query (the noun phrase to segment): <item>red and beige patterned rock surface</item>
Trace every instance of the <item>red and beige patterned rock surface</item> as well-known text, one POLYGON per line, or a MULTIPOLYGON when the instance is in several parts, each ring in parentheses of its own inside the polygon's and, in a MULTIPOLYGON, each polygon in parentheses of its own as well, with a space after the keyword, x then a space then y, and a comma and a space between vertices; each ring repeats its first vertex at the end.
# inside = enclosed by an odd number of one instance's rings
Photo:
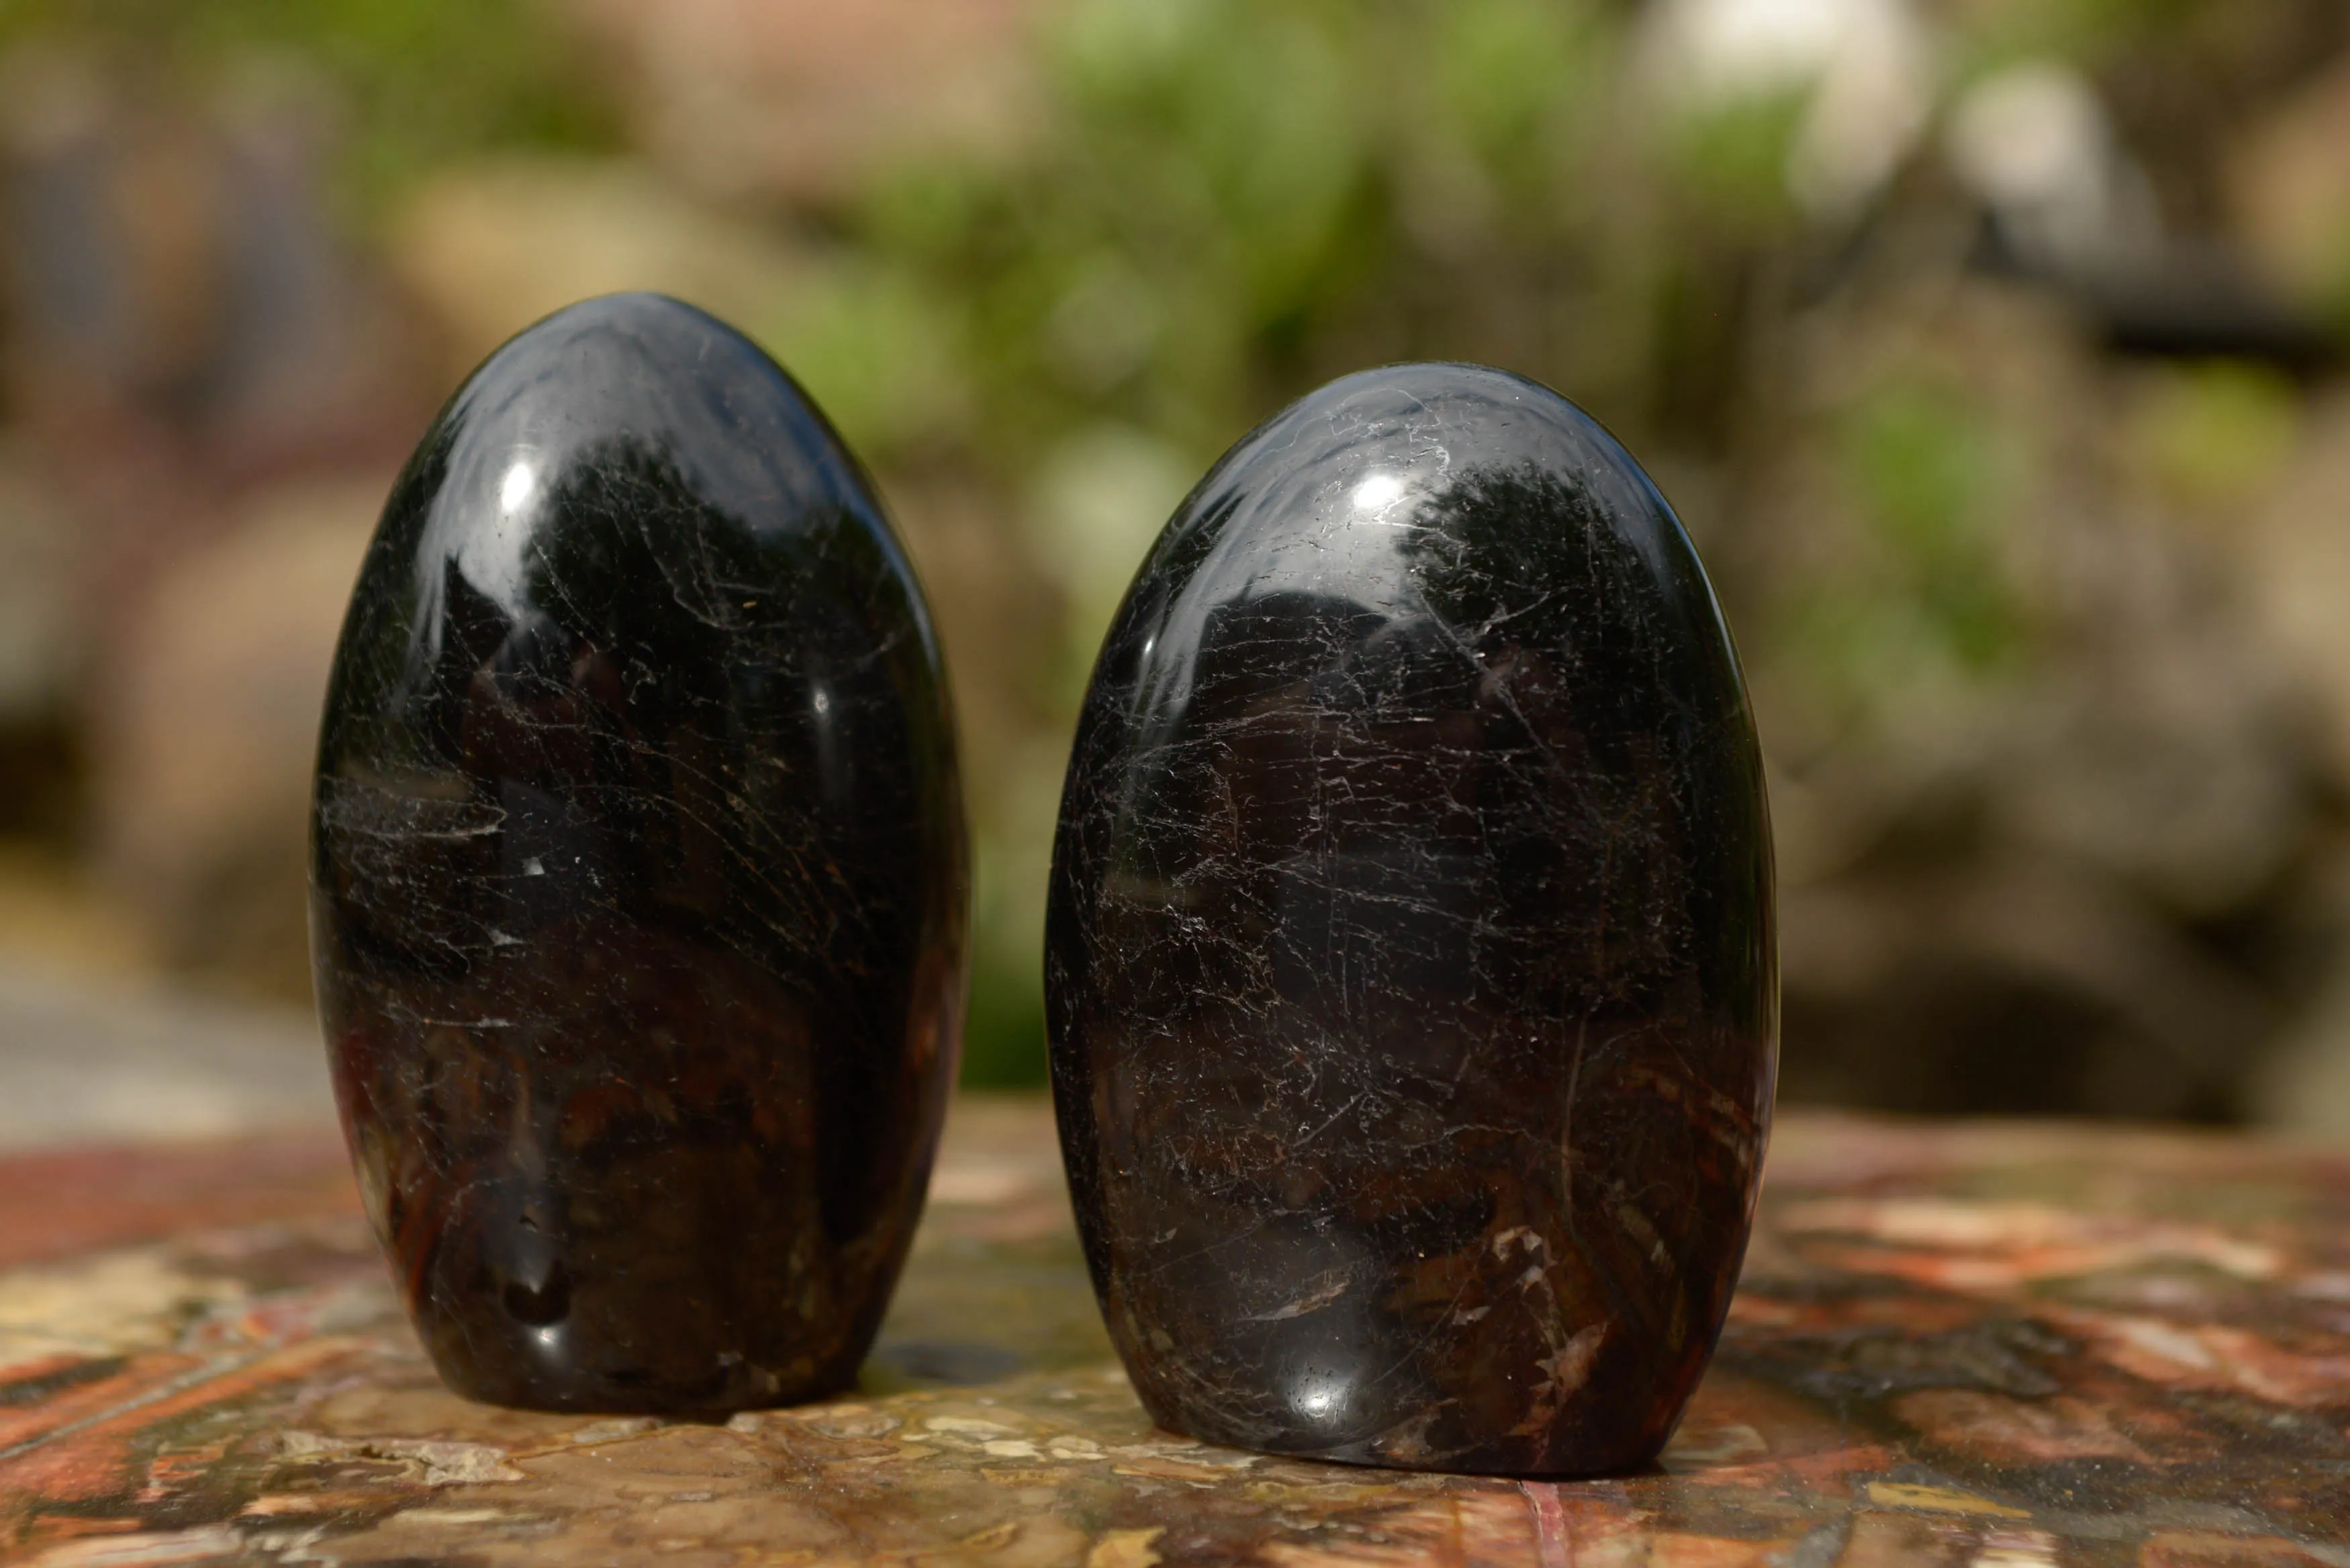
POLYGON ((2058 1128, 1938 1128, 1787 1117, 1775 1142, 1761 1229, 1719 1357, 1659 1469, 1613 1482, 1522 1483, 1264 1459, 1151 1430, 1097 1328, 1040 1103, 965 1103, 954 1117, 927 1222, 879 1350, 854 1397, 717 1423, 514 1413, 465 1403, 440 1388, 398 1312, 331 1138, 173 1150, 36 1155, 0 1162, 0 1560, 36 1563, 850 1563, 1150 1565, 1537 1564, 1544 1568, 1853 1568, 1888 1563, 2292 1568, 2350 1562, 2350 1164, 2241 1141, 2058 1128))

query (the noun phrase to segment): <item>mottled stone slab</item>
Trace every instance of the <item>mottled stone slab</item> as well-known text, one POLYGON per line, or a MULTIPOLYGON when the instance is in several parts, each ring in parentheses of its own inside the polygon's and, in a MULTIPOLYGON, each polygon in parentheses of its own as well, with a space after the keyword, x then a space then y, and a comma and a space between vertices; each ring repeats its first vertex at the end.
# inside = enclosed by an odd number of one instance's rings
POLYGON ((2339 1568, 2350 1554, 2350 1163, 2239 1140, 2052 1127, 1951 1127, 1784 1118, 1748 1271, 1714 1365, 1659 1467, 1604 1483, 1513 1482, 1266 1459, 1153 1430, 1118 1368, 1094 1313, 1042 1104, 968 1101, 953 1115, 931 1208, 879 1349, 851 1397, 719 1423, 525 1413, 466 1403, 439 1386, 397 1307, 332 1140, 18 1158, 0 1163, 0 1556, 34 1563, 922 1563, 1138 1568, 1151 1564, 1460 1564, 1874 1568, 1877 1564, 2339 1568))

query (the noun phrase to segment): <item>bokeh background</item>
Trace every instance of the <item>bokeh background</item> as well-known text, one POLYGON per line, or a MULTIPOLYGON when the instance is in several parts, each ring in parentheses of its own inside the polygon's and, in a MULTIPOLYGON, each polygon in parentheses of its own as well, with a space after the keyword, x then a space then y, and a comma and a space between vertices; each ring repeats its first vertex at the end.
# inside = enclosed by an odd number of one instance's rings
POLYGON ((211 1064, 266 1094, 309 1073, 301 832, 319 693, 345 595, 391 473, 448 390, 502 337, 579 296, 651 286, 704 304, 760 338, 815 392, 878 473, 931 594, 952 665, 976 817, 978 940, 966 1081, 1042 1082, 1041 899, 1066 739, 1096 641, 1144 547, 1194 477, 1244 429, 1327 377, 1386 360, 1469 358, 1534 375, 1586 405, 1642 456, 1700 540, 1743 647, 1771 764, 1783 889, 1787 1099, 1939 1113, 2047 1112, 2264 1123, 2350 1143, 2350 6, 2338 0, 9 0, 0 20, 0 1124, 66 1117, 39 1073, 110 1043, 112 1127, 166 1101, 200 1125, 211 1064))

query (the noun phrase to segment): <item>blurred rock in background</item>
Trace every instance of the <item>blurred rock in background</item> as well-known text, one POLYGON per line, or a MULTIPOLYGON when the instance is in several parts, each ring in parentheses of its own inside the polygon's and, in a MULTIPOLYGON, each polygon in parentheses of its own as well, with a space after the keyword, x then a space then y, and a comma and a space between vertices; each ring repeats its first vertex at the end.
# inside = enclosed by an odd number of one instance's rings
POLYGON ((0 1096, 0 1150, 84 1143, 204 1139, 331 1126, 335 1107, 313 1017, 291 1007, 193 996, 173 987, 116 983, 99 988, 28 971, 13 957, 0 965, 0 1029, 5 1032, 0 1065, 9 1093, 0 1096))
POLYGON ((983 155, 1003 153, 1014 141, 1035 92, 1027 24, 1046 13, 1045 0, 671 0, 654 7, 626 0, 559 0, 565 18, 598 43, 637 143, 673 178, 708 195, 822 205, 848 200, 891 159, 951 147, 983 155))
POLYGON ((306 882, 307 811, 320 709, 345 604, 390 480, 389 473, 289 483, 251 493, 218 537, 176 556, 145 590, 137 617, 120 631, 108 700, 93 718, 93 850, 113 895, 134 910, 153 953, 170 967, 296 1001, 308 998, 306 882))
POLYGON ((978 846, 972 1082, 1039 1081, 1041 909, 1066 735, 1097 639, 1157 526, 1205 464, 1251 424, 1328 376, 1400 358, 1482 358, 1539 377, 1587 405, 1644 456, 1699 535, 1740 637, 1760 707, 1782 838, 1789 1097, 1908 1109, 2266 1119, 2350 1143, 2350 16, 2334 0, 1425 0, 1337 8, 1311 0, 694 0, 652 7, 598 0, 325 0, 297 12, 247 0, 126 20, 51 0, 1 19, 8 278, 0 342, 0 823, 26 865, 57 867, 156 965, 298 997, 301 804, 323 660, 386 469, 466 369, 504 336, 580 295, 654 286, 711 306, 769 343, 875 466, 932 596, 962 716, 978 846))
POLYGON ((583 297, 632 288, 671 293, 733 320, 762 317, 792 277, 795 253, 761 226, 725 215, 679 193, 654 171, 619 161, 541 155, 484 159, 429 175, 390 217, 385 260, 439 339, 433 375, 452 388, 506 337, 546 315, 583 297))

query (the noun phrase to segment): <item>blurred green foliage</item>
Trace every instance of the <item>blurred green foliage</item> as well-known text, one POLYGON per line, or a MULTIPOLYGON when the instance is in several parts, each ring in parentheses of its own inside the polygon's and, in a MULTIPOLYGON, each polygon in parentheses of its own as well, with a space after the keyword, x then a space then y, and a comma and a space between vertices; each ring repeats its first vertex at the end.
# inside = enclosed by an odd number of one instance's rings
POLYGON ((1998 0, 1970 7, 1953 38, 1966 56, 1981 64, 2002 64, 2027 57, 2051 56, 2092 65, 2147 40, 2189 31, 2226 6, 2205 0, 1998 0))
POLYGON ((1913 372, 1874 384, 1840 411, 1827 450, 1857 532, 1835 562, 1793 597, 1774 630, 1803 665, 1813 699, 1839 728, 1868 724, 1887 705, 1913 701, 1920 691, 1953 690, 2000 680, 2022 669, 2030 652, 2031 621, 2012 585, 2003 534, 2014 504, 2019 453, 1992 408, 1960 386, 1913 372))
POLYGON ((2279 372, 2264 368, 2224 361, 2174 369, 2156 379, 2129 431, 2154 478, 2174 500, 2204 514, 2240 515, 2286 461, 2299 431, 2300 402, 2296 389, 2279 372))
MULTIPOLYGON (((1637 8, 1590 0, 1075 0, 1044 38, 1045 99, 1025 151, 1008 161, 935 159, 879 178, 845 221, 864 297, 888 315, 833 338, 818 322, 777 332, 789 358, 881 455, 947 449, 986 473, 1022 517, 1039 565, 1065 588, 1065 634, 1035 693, 1050 724, 1066 727, 1124 574, 1069 569, 1090 527, 1105 558, 1136 562, 1181 485, 1255 421, 1329 376, 1398 358, 1459 358, 1501 364, 1558 386, 1649 456, 1726 459, 1750 399, 1772 379, 1752 361, 1759 280, 1802 254, 1804 231, 1786 175, 1809 96, 1800 81, 1679 102, 1647 80, 1637 8)), ((2031 450, 2002 410, 1964 382, 1919 373, 1879 382, 1805 431, 1827 457, 1851 535, 1845 557, 1757 610, 1750 648, 1786 654, 1834 729, 1880 722, 1916 691, 1999 687, 2035 658, 2033 619, 2013 580, 2012 526, 2031 450)), ((980 937, 967 1058, 974 1082, 1024 1083, 1041 1075, 1040 888, 1055 781, 1039 779, 981 829, 980 937)), ((2094 60, 2176 23, 2186 0, 2051 0, 1976 6, 1952 40, 1960 77, 2030 54, 2094 60)))
POLYGON ((964 380, 981 388, 967 441, 1014 486, 1072 431, 1107 419, 1150 431, 1203 461, 1325 368, 1435 347, 1453 307, 1412 281, 1415 272, 1475 270, 1513 260, 1556 269, 1558 246, 1587 254, 1601 236, 1576 232, 1591 192, 1580 162, 1607 102, 1592 87, 1615 45, 1611 12, 1576 0, 1475 0, 1365 6, 1305 0, 1080 0, 1051 30, 1044 50, 1050 99, 1026 154, 1004 165, 936 161, 882 180, 851 223, 859 243, 932 289, 968 359, 964 380))
MULTIPOLYGON (((1717 105, 1651 138, 1623 110, 1635 51, 1630 12, 1599 0, 1078 0, 1052 22, 1041 45, 1046 98, 1023 152, 1009 160, 932 159, 879 178, 846 221, 855 258, 844 293, 882 311, 856 327, 830 303, 771 332, 782 353, 885 462, 945 448, 981 471, 1019 514, 1039 567, 1063 588, 1066 628, 1033 693, 1048 726, 1065 734, 1098 639, 1134 564, 1188 481, 1251 424, 1323 379, 1371 363, 1431 357, 1492 361, 1558 385, 1632 436, 1672 423, 1666 377, 1728 385, 1741 254, 1792 223, 1783 173, 1801 97, 1717 105)), ((1042 1074, 1040 890, 1057 776, 1040 776, 979 829, 981 888, 967 1076, 975 1082, 1032 1082, 1042 1074)))
MULTIPOLYGON (((993 782, 977 828, 977 944, 966 1075, 974 1083, 1035 1083, 1043 1074, 1040 914, 1059 773, 1048 764, 1129 570, 1187 483, 1250 425, 1329 376, 1399 358, 1476 358, 1537 377, 1588 407, 1661 471, 1681 459, 1731 476, 1753 404, 1788 382, 1757 319, 1786 315, 1814 234, 1789 195, 1788 160, 1808 104, 1800 83, 1681 102, 1651 78, 1631 0, 1069 0, 1044 26, 1034 119, 1012 153, 940 154, 879 172, 843 211, 791 214, 797 240, 824 243, 753 326, 883 471, 932 467, 980 486, 1010 515, 1060 624, 1025 691, 1037 728, 1015 777, 993 782)), ((1958 378, 1918 370, 1878 379, 1835 409, 1772 409, 1773 438, 1817 447, 1847 539, 1838 557, 1742 623, 1750 655, 1785 655, 1824 709, 1858 724, 1925 686, 1987 686, 2011 680, 2036 656, 2033 617, 2012 580, 2012 527, 2033 454, 2010 410, 1958 378)), ((164 64, 193 79, 280 58, 328 78, 345 113, 343 192, 364 219, 437 164, 494 148, 620 149, 625 138, 598 75, 531 0, 16 0, 0 12, 0 48, 53 37, 164 64)), ((1943 16, 1954 83, 2027 56, 2098 60, 2226 16, 2211 0, 1977 0, 1943 16)), ((2225 374, 2182 381, 2145 426, 2158 472, 2199 496, 2241 493, 2247 445, 2273 452, 2285 419, 2277 388, 2225 374)))
POLYGON ((0 52, 29 44, 87 48, 151 83, 203 84, 275 66, 321 76, 343 119, 336 173, 349 216, 364 223, 418 176, 454 158, 492 148, 526 146, 597 150, 619 145, 619 122, 572 43, 526 0, 9 0, 0 6, 0 52))

